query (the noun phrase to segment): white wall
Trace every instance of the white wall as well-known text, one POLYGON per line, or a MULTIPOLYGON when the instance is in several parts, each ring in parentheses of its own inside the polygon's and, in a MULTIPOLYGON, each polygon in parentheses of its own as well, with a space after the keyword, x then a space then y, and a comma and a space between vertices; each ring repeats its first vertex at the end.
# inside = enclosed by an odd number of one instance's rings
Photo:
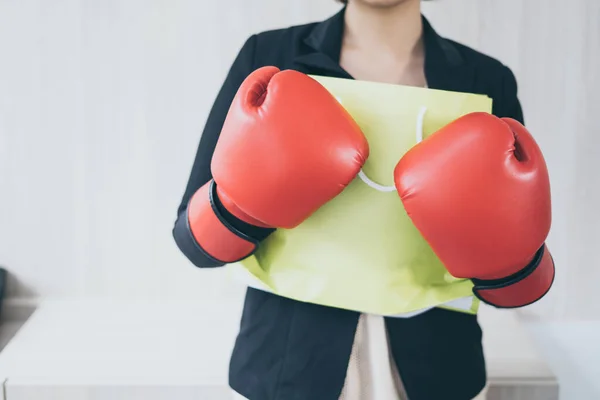
MULTIPOLYGON (((229 2, 182 0, 104 0, 0 0, 0 249, 0 261, 17 280, 10 285, 11 298, 82 295, 139 296, 178 296, 208 299, 214 294, 233 291, 218 271, 199 271, 191 267, 173 245, 170 231, 207 112, 235 54, 247 36, 261 30, 326 18, 340 7, 332 0, 291 1, 266 0, 229 2)), ((425 3, 424 10, 439 32, 501 59, 516 72, 527 122, 545 151, 553 181, 554 225, 549 242, 560 270, 552 294, 535 308, 537 313, 555 318, 585 318, 596 312, 590 307, 600 303, 600 291, 594 289, 600 275, 598 252, 600 215, 594 206, 600 199, 600 185, 594 172, 600 167, 597 109, 600 105, 596 92, 600 89, 600 2, 589 0, 448 0, 425 3)))
POLYGON ((18 282, 11 282, 10 296, 16 298, 81 295, 116 296, 183 296, 212 301, 213 295, 231 290, 218 272, 200 271, 191 266, 177 250, 170 234, 176 210, 184 189, 205 118, 225 74, 244 39, 257 31, 324 18, 340 7, 332 1, 283 2, 275 0, 247 1, 145 0, 30 0, 22 1, 0 0, 0 264, 6 266, 18 282))

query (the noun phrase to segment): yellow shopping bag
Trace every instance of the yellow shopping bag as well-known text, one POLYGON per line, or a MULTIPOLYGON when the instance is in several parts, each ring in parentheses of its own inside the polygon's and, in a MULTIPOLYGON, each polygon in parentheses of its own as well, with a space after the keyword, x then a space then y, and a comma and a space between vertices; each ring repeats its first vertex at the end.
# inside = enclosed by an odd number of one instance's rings
POLYGON ((296 300, 381 315, 406 317, 439 306, 472 313, 477 312, 478 302, 472 295, 471 280, 452 278, 408 217, 394 188, 393 171, 400 158, 419 141, 462 115, 478 111, 491 112, 492 101, 488 96, 327 77, 313 76, 339 100, 360 126, 369 142, 370 155, 359 176, 337 197, 325 205, 295 229, 279 229, 263 242, 255 254, 239 263, 230 265, 229 270, 251 286, 296 300))

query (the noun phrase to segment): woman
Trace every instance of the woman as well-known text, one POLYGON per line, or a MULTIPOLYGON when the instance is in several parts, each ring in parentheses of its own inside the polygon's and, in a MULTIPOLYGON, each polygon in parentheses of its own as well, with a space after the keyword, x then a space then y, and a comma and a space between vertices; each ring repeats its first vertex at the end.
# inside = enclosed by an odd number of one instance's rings
MULTIPOLYGON (((436 308, 411 318, 385 318, 295 301, 249 287, 247 291, 241 326, 230 363, 230 385, 238 393, 249 400, 357 400, 361 399, 462 400, 485 398, 486 374, 481 339, 482 333, 475 316, 436 308)), ((210 167, 213 152, 231 102, 244 79, 257 68, 269 65, 310 74, 424 87, 453 91, 486 94, 493 99, 493 114, 524 122, 513 72, 499 62, 474 50, 439 36, 420 12, 420 0, 348 0, 341 11, 326 21, 261 33, 250 37, 239 52, 215 101, 201 139, 189 181, 179 209, 174 235, 179 248, 198 267, 215 267, 223 265, 199 251, 185 228, 188 202, 195 192, 212 178, 210 167)), ((259 243, 274 230, 245 224, 221 209, 227 222, 259 243)))

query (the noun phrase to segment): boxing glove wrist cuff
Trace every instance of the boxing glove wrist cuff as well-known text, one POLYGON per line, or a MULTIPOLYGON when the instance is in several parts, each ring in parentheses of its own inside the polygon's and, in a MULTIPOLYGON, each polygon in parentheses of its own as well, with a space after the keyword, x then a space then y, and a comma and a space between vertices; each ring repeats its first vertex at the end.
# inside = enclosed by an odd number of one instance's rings
MULTIPOLYGON (((213 187, 211 200, 216 208, 217 213, 222 221, 226 224, 231 227, 231 229, 260 242, 268 237, 271 233, 275 231, 275 228, 266 227, 264 224, 258 225, 253 224, 254 220, 249 217, 245 220, 241 218, 243 213, 237 206, 228 199, 224 202, 216 181, 212 185, 213 187)), ((261 224, 257 220, 256 223, 261 224)))
POLYGON ((253 254, 259 244, 259 240, 248 235, 237 228, 222 214, 222 208, 217 205, 216 183, 212 180, 196 192, 188 204, 187 227, 197 247, 206 257, 214 262, 216 266, 239 261, 253 254))
POLYGON ((474 285, 473 290, 474 295, 482 301, 498 308, 514 308, 526 306, 540 300, 550 289, 553 283, 555 272, 554 263, 551 255, 545 244, 536 252, 534 259, 524 268, 516 273, 505 278, 492 280, 472 279, 474 285))

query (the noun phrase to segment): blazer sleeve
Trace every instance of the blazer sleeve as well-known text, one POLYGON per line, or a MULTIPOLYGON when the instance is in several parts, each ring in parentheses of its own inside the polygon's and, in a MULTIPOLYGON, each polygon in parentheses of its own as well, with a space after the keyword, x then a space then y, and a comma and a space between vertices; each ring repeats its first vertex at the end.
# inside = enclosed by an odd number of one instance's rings
POLYGON ((518 96, 518 87, 515 76, 511 69, 503 65, 500 82, 498 101, 495 101, 493 107, 493 114, 499 117, 509 117, 518 121, 524 125, 524 117, 521 105, 518 96))
MULTIPOLYGON (((172 233, 176 243, 181 252, 195 265, 199 267, 216 267, 224 265, 205 254, 197 244, 190 229, 187 219, 187 208, 190 200, 197 190, 213 178, 210 166, 214 150, 230 106, 239 88, 244 80, 255 68, 255 58, 256 36, 254 35, 247 39, 235 59, 229 70, 225 80, 220 89, 211 109, 201 136, 186 188, 177 211, 177 216, 172 233)), ((238 219, 226 210, 220 204, 216 204, 226 221, 236 229, 259 242, 263 240, 274 230, 252 226, 238 219)))

